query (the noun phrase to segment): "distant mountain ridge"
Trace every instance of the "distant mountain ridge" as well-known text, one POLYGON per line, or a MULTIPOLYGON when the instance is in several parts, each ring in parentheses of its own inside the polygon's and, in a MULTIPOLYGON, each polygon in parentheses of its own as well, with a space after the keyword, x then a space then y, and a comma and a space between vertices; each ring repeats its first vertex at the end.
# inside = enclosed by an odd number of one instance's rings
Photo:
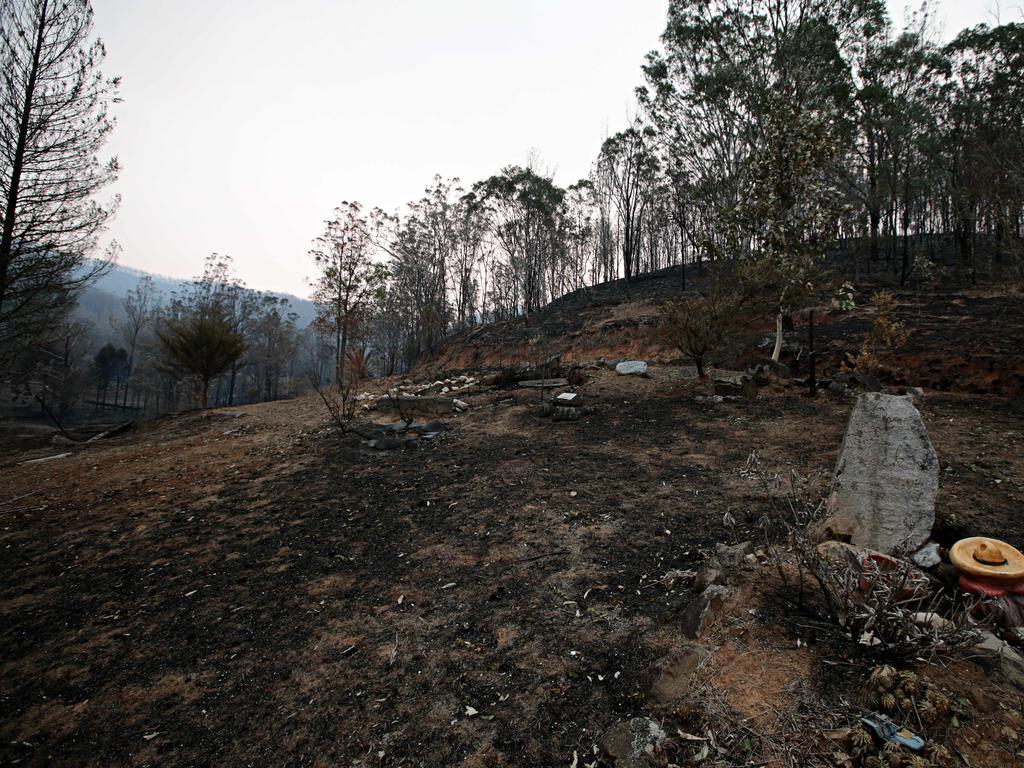
MULTIPOLYGON (((115 263, 109 271, 85 289, 79 302, 88 308, 111 304, 109 296, 116 297, 118 306, 121 298, 130 290, 135 288, 143 277, 150 277, 157 289, 163 293, 163 300, 167 300, 172 292, 179 291, 191 281, 190 279, 178 279, 115 263)), ((300 328, 307 326, 315 317, 315 306, 311 301, 283 292, 260 291, 264 293, 288 300, 292 310, 299 315, 298 324, 300 328)))

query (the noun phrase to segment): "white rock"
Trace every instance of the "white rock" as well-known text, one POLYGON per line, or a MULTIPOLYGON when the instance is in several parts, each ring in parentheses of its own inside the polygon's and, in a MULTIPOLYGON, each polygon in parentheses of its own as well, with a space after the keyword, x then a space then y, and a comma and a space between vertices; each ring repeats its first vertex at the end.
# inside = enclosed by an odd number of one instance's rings
POLYGON ((911 615, 912 622, 918 626, 929 627, 933 629, 942 630, 952 629, 954 625, 951 621, 933 612, 916 612, 911 615))
POLYGON ((640 361, 624 361, 617 364, 615 367, 616 372, 621 375, 646 375, 648 368, 646 362, 640 361))
POLYGON ((460 411, 465 411, 469 409, 469 405, 463 401, 458 399, 454 399, 453 404, 456 409, 460 411))
POLYGON ((933 567, 941 562, 941 558, 939 550, 939 545, 935 542, 930 542, 915 553, 912 557, 913 562, 921 568, 929 568, 933 567))

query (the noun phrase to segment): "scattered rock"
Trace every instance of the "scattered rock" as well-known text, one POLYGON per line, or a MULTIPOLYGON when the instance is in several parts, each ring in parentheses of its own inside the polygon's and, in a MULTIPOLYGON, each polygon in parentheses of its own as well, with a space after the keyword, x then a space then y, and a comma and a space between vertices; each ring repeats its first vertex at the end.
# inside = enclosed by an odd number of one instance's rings
POLYGON ((740 567, 745 557, 753 552, 753 545, 749 540, 732 546, 721 543, 716 544, 716 557, 718 561, 727 571, 736 569, 740 567))
POLYGON ((708 587, 714 585, 722 585, 725 581, 725 576, 722 564, 716 558, 711 558, 702 565, 698 569, 694 578, 694 585, 697 590, 703 591, 708 587))
POLYGON ((850 395, 851 391, 847 385, 839 381, 834 380, 829 383, 827 388, 829 393, 841 397, 846 397, 850 395))
POLYGON ((724 397, 720 395, 713 395, 711 396, 696 396, 695 399, 698 402, 705 403, 718 404, 724 402, 724 397))
POLYGON ((925 397, 925 393, 923 389, 919 387, 911 387, 907 386, 903 391, 905 395, 911 398, 913 402, 920 403, 924 401, 925 397))
POLYGON ((935 542, 929 542, 915 553, 912 557, 913 562, 921 568, 930 568, 939 564, 941 560, 939 544, 935 542))
POLYGON ((1006 643, 992 633, 986 630, 982 630, 982 640, 974 648, 977 660, 999 674, 1009 682, 1020 688, 1024 688, 1024 658, 1006 643))
POLYGON ((636 375, 643 376, 647 375, 648 369, 647 363, 642 361, 625 361, 618 363, 615 367, 616 374, 625 375, 636 375))
POLYGON ((715 378, 713 383, 714 393, 724 397, 752 397, 756 396, 756 385, 753 379, 747 374, 738 374, 734 376, 715 378))
POLYGON ((573 421, 578 419, 581 411, 577 408, 573 407, 553 407, 552 420, 557 422, 566 421, 573 421))
POLYGON ((682 617, 682 634, 689 639, 698 639, 704 632, 710 624, 723 610, 728 591, 725 587, 718 585, 712 585, 707 587, 695 601, 689 605, 682 617))
POLYGON ((769 383, 773 381, 778 381, 790 379, 793 375, 789 366, 780 362, 767 358, 754 361, 755 365, 752 369, 754 378, 760 383, 769 383))
POLYGON ((911 615, 912 622, 918 626, 927 627, 938 630, 945 630, 953 628, 953 623, 947 619, 934 612, 916 612, 911 615))
POLYGON ((641 768, 651 765, 651 760, 656 757, 667 737, 665 732, 659 724, 649 718, 640 717, 620 722, 610 728, 603 736, 600 743, 602 750, 616 768, 641 768))
POLYGON ((452 402, 453 407, 457 410, 461 412, 469 410, 469 404, 459 399, 454 399, 452 402))
POLYGON ((691 677, 703 661, 711 655, 711 651, 706 647, 695 644, 687 644, 683 648, 664 657, 653 664, 649 673, 649 689, 653 698, 661 704, 669 704, 685 697, 691 692, 691 677))
POLYGON ((859 397, 850 416, 836 469, 838 487, 828 500, 829 517, 818 526, 817 533, 820 539, 834 538, 889 554, 899 551, 915 551, 928 539, 935 521, 935 501, 938 489, 938 460, 920 416, 908 397, 880 394, 866 394, 859 397))

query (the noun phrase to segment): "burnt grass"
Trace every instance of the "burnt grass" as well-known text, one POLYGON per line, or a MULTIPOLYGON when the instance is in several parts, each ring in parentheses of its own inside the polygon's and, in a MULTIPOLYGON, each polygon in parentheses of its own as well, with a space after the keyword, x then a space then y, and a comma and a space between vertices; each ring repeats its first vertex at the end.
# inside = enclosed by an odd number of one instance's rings
MULTIPOLYGON (((716 543, 759 537, 758 520, 772 510, 762 488, 739 473, 755 447, 765 466, 810 473, 833 466, 850 402, 786 391, 743 402, 713 405, 695 400, 703 385, 666 378, 656 368, 652 380, 624 379, 601 369, 580 388, 593 408, 580 421, 560 424, 535 417, 532 393, 515 392, 511 401, 483 395, 435 441, 391 452, 371 452, 355 437, 330 430, 312 399, 247 408, 239 412, 176 417, 46 464, 18 466, 16 460, 55 453, 54 447, 6 456, 0 471, 0 611, 3 624, 0 696, 0 762, 27 765, 555 765, 589 754, 604 731, 620 719, 652 712, 646 686, 651 663, 673 649, 680 615, 693 594, 657 581, 670 570, 696 568, 716 543)), ((1012 449, 1024 423, 1020 404, 949 397, 928 402, 924 410, 944 466, 942 506, 958 526, 1020 540, 1022 462, 1012 449)))
MULTIPOLYGON (((3 679, 0 712, 3 761, 32 765, 335 765, 362 759, 368 764, 556 764, 590 751, 602 732, 619 719, 644 712, 646 669, 668 649, 659 632, 671 629, 692 595, 655 582, 666 571, 696 567, 716 542, 757 535, 756 522, 768 508, 758 489, 735 480, 760 430, 818 410, 798 397, 712 407, 672 390, 632 399, 627 391, 591 397, 595 411, 574 424, 538 420, 529 403, 482 405, 435 442, 387 453, 369 451, 356 439, 314 426, 282 433, 282 423, 224 438, 226 420, 189 417, 49 464, 4 467, 4 501, 36 490, 33 496, 2 508, 3 679), (187 470, 213 442, 227 465, 192 478, 187 470), (734 527, 722 522, 727 510, 738 520, 734 527)), ((801 439, 792 458, 802 466, 830 463, 833 457, 801 439)), ((843 423, 840 415, 826 431, 834 444, 843 423)))

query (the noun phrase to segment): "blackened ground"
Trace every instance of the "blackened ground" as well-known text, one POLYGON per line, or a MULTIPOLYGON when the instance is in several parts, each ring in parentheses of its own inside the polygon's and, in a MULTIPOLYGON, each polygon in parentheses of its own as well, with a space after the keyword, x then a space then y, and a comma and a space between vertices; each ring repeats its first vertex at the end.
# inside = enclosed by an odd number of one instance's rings
MULTIPOLYGON (((646 380, 593 369, 579 389, 593 410, 577 422, 555 423, 533 415, 535 392, 485 393, 435 441, 391 452, 369 451, 355 437, 333 433, 313 399, 171 418, 114 441, 73 448, 71 457, 22 467, 14 461, 69 450, 49 448, 5 457, 0 472, 0 656, 0 762, 33 765, 429 765, 569 765, 575 752, 587 757, 603 731, 620 719, 653 711, 645 690, 648 666, 677 645, 679 615, 693 595, 658 579, 672 570, 696 567, 717 542, 759 537, 758 520, 772 509, 761 484, 741 473, 755 448, 764 467, 810 474, 831 469, 851 403, 787 390, 742 402, 713 405, 695 399, 707 389, 680 369, 660 367, 646 380)), ((1017 447, 1024 432, 1022 405, 990 398, 933 394, 922 408, 944 468, 940 514, 971 531, 1024 541, 1024 462, 1017 447)), ((823 674, 804 682, 834 691, 836 683, 823 674)))

